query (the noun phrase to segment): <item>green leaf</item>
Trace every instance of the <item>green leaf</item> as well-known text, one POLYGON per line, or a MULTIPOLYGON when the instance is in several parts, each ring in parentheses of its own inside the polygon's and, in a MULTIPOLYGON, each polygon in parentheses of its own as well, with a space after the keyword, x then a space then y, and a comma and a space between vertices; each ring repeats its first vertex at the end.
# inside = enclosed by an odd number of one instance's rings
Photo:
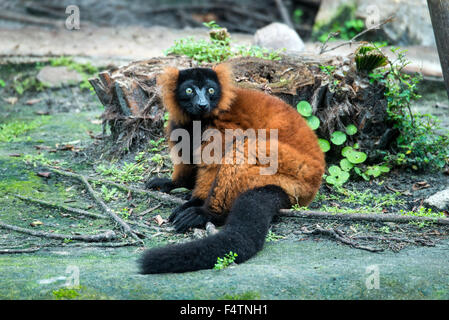
POLYGON ((346 171, 350 171, 354 166, 348 159, 345 158, 340 161, 340 166, 342 170, 346 171))
POLYGON ((318 143, 320 147, 323 152, 326 152, 330 150, 330 144, 327 140, 319 138, 318 141, 318 143))
POLYGON ((297 110, 302 116, 307 117, 311 116, 312 114, 312 108, 310 104, 306 101, 300 101, 297 105, 297 110))
POLYGON ((337 165, 333 165, 328 168, 328 170, 330 175, 335 175, 333 176, 337 175, 341 173, 341 171, 340 167, 336 166, 337 165))
POLYGON ((340 169, 340 167, 333 165, 332 166, 328 168, 330 175, 326 177, 326 182, 333 185, 340 186, 344 184, 349 178, 349 173, 340 169))
POLYGON ((347 154, 352 151, 353 151, 353 148, 349 146, 347 146, 343 148, 341 152, 341 155, 345 157, 347 157, 347 154))
POLYGON ((336 131, 332 133, 331 138, 332 143, 333 143, 336 145, 341 145, 345 142, 347 138, 346 134, 340 131, 336 131))
POLYGON ((362 152, 358 152, 358 151, 353 150, 351 151, 346 153, 346 157, 351 163, 356 164, 363 163, 366 159, 367 157, 366 153, 362 152))
POLYGON ((357 133, 357 127, 355 125, 351 124, 347 126, 346 129, 346 133, 349 135, 355 135, 353 134, 357 133))
POLYGON ((320 121, 318 117, 312 115, 307 118, 307 122, 309 126, 312 130, 316 130, 319 126, 320 125, 320 121))

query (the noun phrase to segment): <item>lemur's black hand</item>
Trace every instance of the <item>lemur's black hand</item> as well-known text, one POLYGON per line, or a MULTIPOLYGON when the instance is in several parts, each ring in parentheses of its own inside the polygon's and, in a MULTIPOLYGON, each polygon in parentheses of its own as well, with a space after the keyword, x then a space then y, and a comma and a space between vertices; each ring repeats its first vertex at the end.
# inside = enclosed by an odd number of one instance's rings
POLYGON ((154 189, 162 192, 169 193, 171 190, 176 188, 176 186, 171 179, 165 178, 155 178, 146 182, 145 187, 147 189, 154 189))
POLYGON ((178 214, 182 212, 188 208, 195 206, 202 206, 204 202, 204 201, 198 198, 192 197, 190 200, 185 203, 174 209, 168 219, 169 222, 173 222, 176 218, 178 214))
POLYGON ((204 214, 204 208, 202 207, 193 206, 188 208, 181 212, 177 214, 173 222, 176 232, 181 232, 181 233, 185 232, 190 228, 203 228, 209 220, 204 214))

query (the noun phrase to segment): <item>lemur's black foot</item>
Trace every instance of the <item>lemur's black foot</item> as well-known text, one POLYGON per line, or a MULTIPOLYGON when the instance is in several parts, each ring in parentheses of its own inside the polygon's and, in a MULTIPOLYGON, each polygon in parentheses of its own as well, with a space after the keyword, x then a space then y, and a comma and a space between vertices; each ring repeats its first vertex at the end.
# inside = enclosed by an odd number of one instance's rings
POLYGON ((155 178, 146 182, 145 187, 147 189, 154 189, 162 192, 169 193, 171 190, 176 188, 176 186, 171 179, 165 178, 155 178))
POLYGON ((192 206, 178 213, 173 220, 173 224, 176 232, 180 232, 181 233, 186 232, 190 228, 204 228, 209 219, 207 216, 207 210, 202 207, 196 206, 192 206))

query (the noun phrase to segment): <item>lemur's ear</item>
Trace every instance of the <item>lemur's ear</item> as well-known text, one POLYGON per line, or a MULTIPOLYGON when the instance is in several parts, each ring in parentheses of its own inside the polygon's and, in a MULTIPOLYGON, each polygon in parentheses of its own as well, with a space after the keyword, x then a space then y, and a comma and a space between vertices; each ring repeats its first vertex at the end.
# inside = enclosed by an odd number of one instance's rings
POLYGON ((172 67, 166 67, 163 72, 157 78, 157 85, 161 87, 161 91, 163 103, 169 113, 169 120, 178 123, 187 123, 189 120, 188 116, 181 109, 177 102, 175 93, 177 86, 179 75, 179 69, 172 67))
POLYGON ((236 96, 233 83, 233 76, 232 71, 230 66, 224 63, 216 65, 213 69, 217 75, 220 84, 221 90, 221 96, 220 101, 217 108, 212 111, 212 113, 217 114, 221 111, 225 111, 229 110, 233 100, 236 96))

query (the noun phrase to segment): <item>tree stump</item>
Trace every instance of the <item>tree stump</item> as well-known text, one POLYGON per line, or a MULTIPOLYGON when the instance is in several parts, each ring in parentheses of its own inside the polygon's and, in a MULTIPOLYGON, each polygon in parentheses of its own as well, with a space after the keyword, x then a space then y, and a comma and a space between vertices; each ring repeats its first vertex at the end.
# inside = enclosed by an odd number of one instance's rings
MULTIPOLYGON (((337 130, 344 131, 349 124, 354 124, 358 130, 356 135, 348 136, 348 144, 358 143, 361 150, 368 154, 368 162, 379 160, 376 149, 387 149, 394 136, 394 130, 387 120, 387 103, 384 97, 384 86, 377 84, 371 84, 366 74, 357 73, 353 59, 348 57, 294 56, 284 56, 280 61, 273 61, 250 57, 237 58, 226 61, 232 68, 236 85, 262 91, 277 96, 295 108, 299 101, 306 100, 311 104, 314 115, 320 119, 321 125, 316 131, 319 137, 329 140, 332 133, 337 130), (319 66, 331 66, 336 68, 331 72, 323 71, 319 66)), ((176 56, 169 56, 134 62, 126 66, 100 73, 98 78, 89 80, 105 109, 102 115, 104 128, 109 127, 111 132, 109 138, 114 142, 112 151, 116 155, 137 148, 149 139, 162 135, 165 109, 162 104, 159 89, 156 84, 156 77, 167 66, 174 66, 182 69, 199 66, 196 62, 188 58, 176 56)), ((327 155, 327 160, 331 161, 334 155, 340 155, 342 146, 333 149, 327 155)), ((213 64, 202 64, 201 67, 209 67, 213 64)))

